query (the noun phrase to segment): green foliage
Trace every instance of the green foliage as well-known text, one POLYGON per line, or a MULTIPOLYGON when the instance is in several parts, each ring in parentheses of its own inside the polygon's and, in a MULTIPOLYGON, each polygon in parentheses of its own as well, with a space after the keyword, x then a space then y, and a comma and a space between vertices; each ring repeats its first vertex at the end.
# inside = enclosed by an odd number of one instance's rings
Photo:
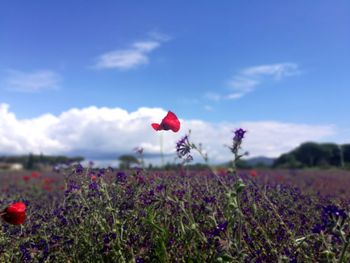
MULTIPOLYGON (((192 172, 185 176, 177 171, 162 171, 152 172, 145 170, 140 174, 126 173, 125 179, 116 177, 115 171, 107 171, 93 182, 91 175, 99 172, 88 169, 76 174, 67 173, 66 178, 54 177, 61 181, 58 186, 65 180, 67 186, 65 191, 59 190, 48 192, 39 187, 41 180, 32 179, 24 184, 19 173, 16 185, 7 191, 0 193, 1 209, 9 202, 22 198, 30 201, 27 211, 28 217, 22 227, 0 223, 0 262, 176 262, 292 262, 327 262, 332 259, 336 262, 349 262, 350 218, 342 216, 343 212, 350 215, 340 203, 334 202, 338 208, 330 210, 326 215, 324 208, 331 202, 316 196, 304 195, 292 187, 265 185, 256 178, 244 177, 242 179, 230 173, 216 177, 208 171, 192 172), (320 233, 313 230, 320 224, 325 225, 320 233), (32 258, 25 261, 24 256, 32 258)), ((16 183, 16 179, 12 174, 10 178, 16 183)))
POLYGON ((122 169, 129 169, 132 164, 138 164, 139 162, 139 161, 134 155, 130 155, 124 154, 126 155, 121 155, 118 159, 120 162, 119 168, 122 169))
POLYGON ((344 167, 348 164, 350 164, 350 145, 339 145, 331 143, 325 143, 321 144, 312 142, 307 142, 302 144, 291 152, 282 155, 276 159, 273 165, 274 167, 291 168, 302 168, 319 167, 323 168, 334 167, 344 167))
POLYGON ((248 163, 248 162, 242 159, 241 159, 239 160, 238 160, 236 164, 237 168, 242 169, 250 169, 254 167, 248 163))
POLYGON ((19 163, 23 165, 26 169, 33 169, 37 167, 39 165, 51 165, 60 164, 64 163, 67 164, 75 162, 80 162, 84 160, 84 158, 82 157, 72 157, 60 156, 56 156, 42 155, 44 154, 36 155, 31 153, 27 155, 11 156, 0 156, 0 162, 7 163, 19 163))
POLYGON ((29 154, 25 167, 26 169, 31 170, 34 168, 34 159, 33 154, 29 154))
POLYGON ((350 165, 350 144, 345 144, 341 146, 341 147, 343 154, 343 158, 344 162, 350 165))

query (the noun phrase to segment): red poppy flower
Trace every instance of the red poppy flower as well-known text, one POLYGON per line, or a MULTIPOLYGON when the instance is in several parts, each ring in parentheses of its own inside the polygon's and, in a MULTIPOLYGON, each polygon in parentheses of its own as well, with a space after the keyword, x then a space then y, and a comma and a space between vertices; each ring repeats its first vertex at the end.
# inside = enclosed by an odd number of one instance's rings
POLYGON ((22 202, 18 202, 10 205, 5 209, 1 215, 2 218, 5 222, 16 225, 22 224, 26 218, 26 205, 22 202))
POLYGON ((54 179, 52 178, 43 178, 42 180, 45 185, 52 184, 50 183, 54 182, 54 179))
POLYGON ((97 180, 97 176, 96 175, 92 175, 91 178, 91 180, 95 182, 97 180))
POLYGON ((153 123, 151 124, 154 130, 158 131, 163 130, 171 130, 174 132, 178 132, 180 128, 180 122, 177 117, 173 112, 169 111, 168 112, 166 116, 165 116, 160 124, 156 123, 153 123))
POLYGON ((225 168, 220 167, 219 169, 218 167, 218 174, 221 175, 226 175, 227 171, 227 169, 225 168))
POLYGON ((31 176, 34 178, 36 178, 40 177, 40 173, 36 172, 32 172, 31 176))
POLYGON ((277 176, 277 181, 280 183, 284 181, 285 180, 284 176, 280 175, 277 176))
POLYGON ((256 177, 257 176, 257 172, 254 170, 253 169, 250 173, 250 174, 252 177, 256 177))
POLYGON ((25 181, 29 181, 30 180, 30 176, 26 175, 24 176, 23 177, 24 182, 25 181))

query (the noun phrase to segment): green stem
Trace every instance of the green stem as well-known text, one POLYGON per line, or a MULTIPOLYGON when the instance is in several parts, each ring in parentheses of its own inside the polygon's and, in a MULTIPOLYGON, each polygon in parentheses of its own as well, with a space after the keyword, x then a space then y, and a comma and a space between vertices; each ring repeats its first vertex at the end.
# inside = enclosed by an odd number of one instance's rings
POLYGON ((228 190, 228 189, 224 182, 221 179, 217 174, 215 170, 213 168, 209 163, 208 157, 204 155, 202 151, 199 149, 198 148, 196 145, 192 144, 193 145, 193 149, 195 149, 201 156, 205 162, 205 163, 209 168, 212 173, 213 174, 214 174, 216 178, 217 178, 219 183, 224 187, 227 192, 228 190))
POLYGON ((347 242, 344 244, 341 254, 339 261, 339 263, 346 262, 344 261, 345 253, 350 243, 348 239, 347 242))
POLYGON ((163 145, 163 134, 164 133, 160 132, 160 146, 161 162, 161 166, 164 167, 164 160, 163 145))

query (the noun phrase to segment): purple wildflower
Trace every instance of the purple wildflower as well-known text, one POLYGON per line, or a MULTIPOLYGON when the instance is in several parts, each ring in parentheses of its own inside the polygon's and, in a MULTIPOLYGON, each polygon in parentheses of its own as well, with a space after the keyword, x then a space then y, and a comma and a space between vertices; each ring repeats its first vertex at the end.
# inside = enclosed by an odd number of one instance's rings
POLYGON ((191 150, 191 146, 189 141, 188 139, 188 135, 186 135, 178 141, 176 145, 176 151, 179 158, 181 158, 189 154, 191 150))
POLYGON ((233 143, 231 147, 229 147, 232 153, 236 155, 238 155, 238 150, 240 149, 240 145, 241 145, 243 139, 246 132, 246 130, 244 130, 241 128, 238 129, 234 131, 233 143))
POLYGON ((104 234, 103 238, 104 244, 109 244, 110 242, 109 234, 104 234))
POLYGON ((209 232, 209 237, 212 238, 216 236, 219 236, 221 232, 223 232, 227 229, 228 223, 228 221, 224 221, 224 222, 217 225, 213 231, 209 232))
POLYGON ((242 140, 244 137, 245 132, 246 134, 246 130, 244 130, 241 128, 240 128, 234 131, 234 133, 235 135, 233 139, 235 140, 233 141, 237 141, 237 142, 242 140))
POLYGON ((76 165, 75 169, 75 173, 79 174, 83 172, 84 169, 82 165, 79 163, 80 164, 76 165))
POLYGON ((203 198, 203 201, 208 204, 211 203, 215 202, 216 201, 216 197, 214 196, 207 197, 207 196, 203 198))
POLYGON ((125 183, 126 181, 126 174, 123 172, 118 172, 116 176, 117 182, 121 183, 125 183))
POLYGON ((22 244, 21 246, 20 244, 20 250, 22 254, 23 258, 23 259, 25 262, 31 260, 31 256, 26 246, 27 245, 22 244))
POLYGON ((80 187, 75 181, 71 180, 70 180, 67 186, 67 190, 65 191, 65 195, 67 195, 75 190, 79 190, 80 188, 80 187))
POLYGON ((92 190, 98 190, 99 187, 97 183, 95 182, 93 182, 89 184, 89 189, 92 190))

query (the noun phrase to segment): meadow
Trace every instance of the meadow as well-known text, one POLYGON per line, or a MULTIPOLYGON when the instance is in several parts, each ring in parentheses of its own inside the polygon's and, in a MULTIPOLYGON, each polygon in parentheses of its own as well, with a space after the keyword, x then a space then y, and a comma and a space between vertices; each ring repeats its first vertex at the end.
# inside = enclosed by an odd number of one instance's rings
MULTIPOLYGON (((239 128, 234 133, 232 144, 229 148, 233 155, 232 166, 228 168, 212 167, 201 170, 191 170, 186 164, 192 161, 192 152, 197 151, 207 163, 208 157, 201 147, 191 142, 189 134, 180 139, 176 146, 177 155, 182 161, 180 168, 175 170, 151 170, 143 168, 142 151, 137 151, 140 155, 140 166, 130 170, 117 170, 110 168, 83 167, 79 164, 63 169, 44 173, 26 171, 1 173, 0 214, 2 218, 0 236, 0 262, 203 262, 350 262, 349 198, 350 172, 342 170, 236 170, 235 163, 245 154, 240 154, 245 131, 239 128)), ((162 124, 154 129, 168 128, 162 124)))
POLYGON ((235 176, 225 169, 218 169, 216 175, 209 171, 192 171, 184 169, 177 171, 150 171, 139 169, 120 171, 108 169, 83 168, 79 166, 64 171, 48 173, 25 172, 1 173, 1 190, 0 207, 4 208, 12 202, 23 201, 26 205, 26 221, 21 225, 14 225, 3 222, 0 240, 0 262, 348 262, 350 254, 348 249, 349 235, 349 215, 347 209, 349 194, 346 190, 350 182, 350 173, 343 171, 303 171, 275 170, 239 171, 235 176))

